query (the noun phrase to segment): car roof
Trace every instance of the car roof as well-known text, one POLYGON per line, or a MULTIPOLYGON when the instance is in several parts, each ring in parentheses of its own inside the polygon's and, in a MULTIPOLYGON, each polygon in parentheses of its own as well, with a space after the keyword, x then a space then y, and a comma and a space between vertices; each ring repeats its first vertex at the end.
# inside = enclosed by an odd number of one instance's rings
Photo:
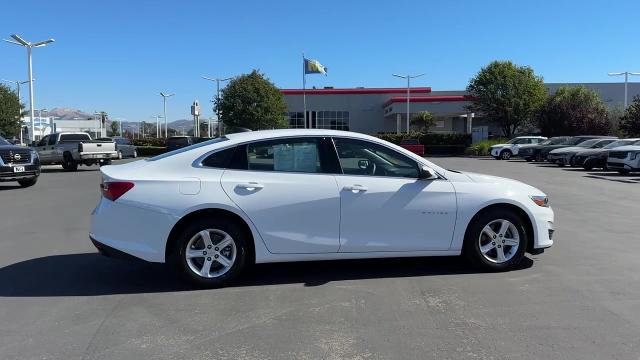
POLYGON ((307 136, 324 136, 331 137, 335 136, 365 139, 377 139, 377 138, 364 134, 355 132, 335 130, 315 129, 278 129, 274 130, 262 130, 229 134, 225 135, 229 140, 236 142, 254 141, 255 140, 284 137, 307 136))

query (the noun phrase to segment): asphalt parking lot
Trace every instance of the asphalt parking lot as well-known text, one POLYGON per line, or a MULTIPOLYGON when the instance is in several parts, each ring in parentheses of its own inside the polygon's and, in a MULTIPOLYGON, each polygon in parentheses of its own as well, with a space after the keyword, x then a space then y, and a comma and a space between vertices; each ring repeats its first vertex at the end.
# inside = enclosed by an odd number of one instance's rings
POLYGON ((519 161, 466 158, 437 158, 434 162, 449 168, 517 178, 549 193, 556 216, 555 246, 543 254, 530 257, 519 270, 506 273, 478 273, 459 258, 430 258, 259 265, 235 287, 213 290, 190 290, 164 266, 110 259, 99 256, 88 240, 89 216, 98 199, 99 172, 95 166, 69 174, 56 167, 46 167, 37 185, 23 190, 12 183, 0 184, 0 359, 16 359, 360 359, 640 359, 640 210, 640 174, 622 176, 615 173, 576 170, 519 161))

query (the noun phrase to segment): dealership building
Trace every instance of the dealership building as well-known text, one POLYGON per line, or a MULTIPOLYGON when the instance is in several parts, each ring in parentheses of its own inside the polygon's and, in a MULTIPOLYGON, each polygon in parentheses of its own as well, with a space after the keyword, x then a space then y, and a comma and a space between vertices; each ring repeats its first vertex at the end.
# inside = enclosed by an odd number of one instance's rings
MULTIPOLYGON (((430 131, 436 133, 473 133, 481 138, 493 135, 500 136, 500 130, 480 114, 474 114, 468 108, 473 100, 465 90, 449 91, 435 91, 428 87, 412 87, 407 97, 407 88, 338 88, 327 87, 320 89, 280 89, 288 106, 287 118, 291 128, 317 128, 347 130, 370 134, 403 132, 407 132, 407 99, 410 106, 410 118, 420 112, 427 111, 433 114, 437 123, 430 131), (307 114, 305 127, 304 119, 305 97, 307 114)), ((552 94, 562 86, 583 86, 595 90, 608 107, 623 106, 625 93, 624 83, 549 83, 545 85, 552 94)), ((640 83, 628 83, 628 100, 630 103, 634 95, 640 94, 640 83)))

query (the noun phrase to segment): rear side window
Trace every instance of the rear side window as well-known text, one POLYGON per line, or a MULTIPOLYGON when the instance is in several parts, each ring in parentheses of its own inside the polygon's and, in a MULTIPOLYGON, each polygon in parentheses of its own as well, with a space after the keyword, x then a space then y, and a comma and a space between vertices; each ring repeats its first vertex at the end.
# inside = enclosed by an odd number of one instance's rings
POLYGON ((210 155, 202 161, 202 165, 206 167, 219 168, 223 169, 228 168, 232 158, 236 150, 236 146, 231 148, 225 149, 216 152, 210 155))
POLYGON ((265 171, 295 172, 304 173, 322 173, 323 171, 320 160, 320 148, 318 139, 314 138, 299 138, 297 139, 284 139, 256 142, 247 145, 246 149, 248 170, 265 171))
POLYGON ((87 141, 91 140, 90 136, 89 135, 85 133, 86 134, 62 134, 61 133, 59 142, 72 141, 87 141))

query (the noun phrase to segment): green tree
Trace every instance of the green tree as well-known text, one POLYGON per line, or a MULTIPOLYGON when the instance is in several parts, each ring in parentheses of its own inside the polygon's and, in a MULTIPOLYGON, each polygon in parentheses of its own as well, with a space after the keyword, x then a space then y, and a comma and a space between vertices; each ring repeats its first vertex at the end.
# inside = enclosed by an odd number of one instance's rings
POLYGON ((618 104, 618 105, 608 108, 608 117, 611 123, 611 134, 620 137, 624 135, 620 128, 621 122, 625 114, 625 110, 623 105, 618 104))
POLYGON ((632 102, 627 108, 624 115, 621 119, 620 124, 620 130, 625 134, 630 137, 640 137, 640 96, 635 95, 632 102))
POLYGON ((471 79, 466 89, 475 99, 469 109, 482 114, 490 121, 499 126, 506 137, 512 137, 520 127, 531 124, 535 121, 535 116, 547 97, 548 93, 541 77, 535 75, 532 68, 525 66, 518 66, 510 61, 495 61, 480 70, 476 76, 471 79))
POLYGON ((606 135, 610 133, 612 129, 611 121, 609 119, 609 112, 602 100, 596 92, 583 86, 577 86, 573 87, 562 87, 558 89, 556 93, 549 97, 540 112, 538 125, 543 135, 548 136, 589 134, 590 135, 606 135))
POLYGON ((119 133, 119 122, 114 120, 114 121, 111 122, 110 127, 112 135, 113 137, 114 135, 119 133))
POLYGON ((223 91, 220 102, 216 105, 220 112, 221 119, 226 127, 241 127, 253 130, 279 128, 283 128, 288 126, 284 116, 287 108, 282 95, 278 88, 263 75, 254 69, 250 74, 245 74, 233 79, 223 91))
POLYGON ((413 116, 411 120, 411 124, 418 127, 418 131, 425 133, 429 132, 429 129, 435 126, 436 122, 435 117, 431 113, 427 111, 423 111, 418 113, 413 116))
POLYGON ((4 85, 0 84, 0 134, 4 136, 10 137, 18 135, 20 131, 20 125, 21 105, 17 96, 17 94, 4 85))

